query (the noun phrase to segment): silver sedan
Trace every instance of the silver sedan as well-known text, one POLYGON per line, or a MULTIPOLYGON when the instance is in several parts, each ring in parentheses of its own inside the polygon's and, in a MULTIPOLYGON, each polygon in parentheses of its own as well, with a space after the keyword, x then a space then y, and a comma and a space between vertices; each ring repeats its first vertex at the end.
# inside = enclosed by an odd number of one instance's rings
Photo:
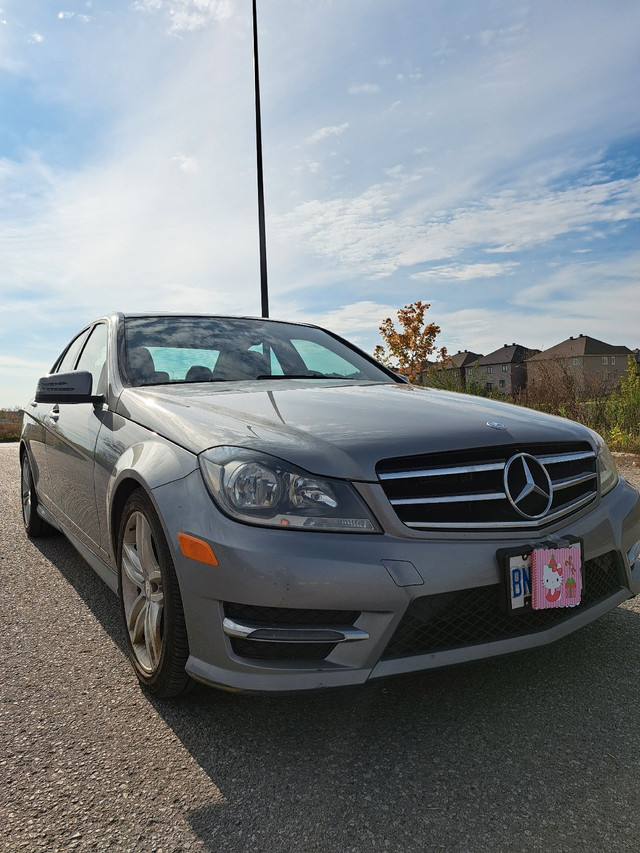
POLYGON ((251 318, 110 314, 88 325, 64 350, 26 408, 20 450, 24 525, 33 538, 61 530, 119 598, 130 659, 143 687, 162 698, 184 693, 197 681, 230 689, 284 691, 363 683, 367 679, 457 663, 546 644, 576 630, 640 591, 640 505, 638 493, 619 477, 602 438, 578 424, 495 401, 412 386, 344 340, 318 327, 251 318))

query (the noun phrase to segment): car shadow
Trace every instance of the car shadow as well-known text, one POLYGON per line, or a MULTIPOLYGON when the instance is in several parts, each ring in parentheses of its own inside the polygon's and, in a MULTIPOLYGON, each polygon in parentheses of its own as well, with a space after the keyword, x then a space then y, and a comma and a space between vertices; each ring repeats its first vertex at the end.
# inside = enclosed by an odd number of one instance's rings
POLYGON ((54 533, 53 535, 30 540, 33 546, 38 549, 43 556, 54 565, 64 579, 69 583, 91 611, 123 655, 128 655, 120 616, 118 599, 101 579, 62 534, 54 533))
MULTIPOLYGON (((206 850, 355 850, 442 851, 606 849, 606 838, 617 838, 617 849, 632 849, 640 826, 636 792, 640 731, 636 721, 640 697, 638 634, 640 614, 628 603, 573 635, 549 646, 505 657, 366 684, 360 687, 274 696, 229 693, 201 687, 183 700, 162 703, 146 695, 150 707, 163 719, 221 795, 205 805, 195 803, 187 821, 206 850)), ((126 653, 117 599, 62 536, 33 542, 72 586, 125 657, 126 653)))

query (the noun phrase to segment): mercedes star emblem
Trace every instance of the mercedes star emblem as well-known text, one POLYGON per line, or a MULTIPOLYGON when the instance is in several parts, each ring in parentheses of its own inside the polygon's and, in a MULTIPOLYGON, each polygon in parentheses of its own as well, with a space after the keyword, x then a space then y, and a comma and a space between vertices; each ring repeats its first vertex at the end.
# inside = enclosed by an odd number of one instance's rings
POLYGON ((546 515, 551 506, 553 499, 553 489, 550 477, 545 467, 532 455, 525 453, 520 453, 510 458, 504 469, 504 487, 507 498, 516 511, 523 517, 527 519, 539 519, 546 515))

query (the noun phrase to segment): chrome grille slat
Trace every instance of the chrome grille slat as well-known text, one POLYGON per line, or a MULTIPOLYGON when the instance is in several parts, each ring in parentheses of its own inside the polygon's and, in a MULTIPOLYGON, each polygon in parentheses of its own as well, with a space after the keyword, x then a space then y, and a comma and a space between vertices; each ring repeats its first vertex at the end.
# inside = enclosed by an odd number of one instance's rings
POLYGON ((399 505, 415 505, 443 503, 457 503, 471 501, 498 500, 505 500, 506 496, 504 492, 472 495, 462 496, 450 496, 426 498, 393 499, 389 502, 394 506, 399 505))
POLYGON ((561 480, 552 480, 554 491, 560 490, 593 480, 598 479, 596 474, 589 473, 581 477, 573 478, 569 478, 561 480))
POLYGON ((404 479, 427 476, 436 476, 457 475, 461 473, 476 473, 494 470, 502 470, 504 465, 500 463, 490 463, 485 465, 461 466, 446 468, 439 468, 431 470, 417 471, 410 471, 394 473, 383 473, 379 475, 380 480, 404 479))
POLYGON ((412 529, 454 530, 535 529, 573 514, 597 498, 598 491, 596 454, 588 445, 552 445, 489 448, 383 461, 378 466, 378 478, 391 505, 401 521, 412 529), (504 471, 510 459, 524 453, 533 465, 544 464, 553 490, 553 500, 544 516, 537 518, 521 513, 506 492, 504 471))
POLYGON ((593 451, 584 451, 579 453, 557 454, 550 456, 539 456, 538 458, 541 463, 545 465, 557 464, 562 462, 577 461, 593 458, 595 455, 593 451))
MULTIPOLYGON (((528 521, 524 518, 519 521, 509 522, 499 522, 489 525, 483 525, 481 529, 478 524, 470 523, 460 523, 442 522, 437 525, 439 529, 473 530, 482 529, 535 529, 541 526, 541 523, 547 524, 557 520, 576 511, 586 504, 590 503, 593 498, 590 496, 565 507, 561 511, 549 514, 541 521, 536 520, 532 521, 528 521)), ((413 529, 425 529, 425 523, 405 522, 405 525, 413 529)))

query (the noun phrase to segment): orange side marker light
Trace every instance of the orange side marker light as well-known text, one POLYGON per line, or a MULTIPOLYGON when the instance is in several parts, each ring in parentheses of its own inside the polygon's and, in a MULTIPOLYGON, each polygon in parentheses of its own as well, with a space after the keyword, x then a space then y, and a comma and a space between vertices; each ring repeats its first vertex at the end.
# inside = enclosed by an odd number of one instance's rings
POLYGON ((210 545, 206 542, 193 536, 179 532, 178 537, 180 548, 184 556, 213 566, 219 566, 218 561, 210 545))

